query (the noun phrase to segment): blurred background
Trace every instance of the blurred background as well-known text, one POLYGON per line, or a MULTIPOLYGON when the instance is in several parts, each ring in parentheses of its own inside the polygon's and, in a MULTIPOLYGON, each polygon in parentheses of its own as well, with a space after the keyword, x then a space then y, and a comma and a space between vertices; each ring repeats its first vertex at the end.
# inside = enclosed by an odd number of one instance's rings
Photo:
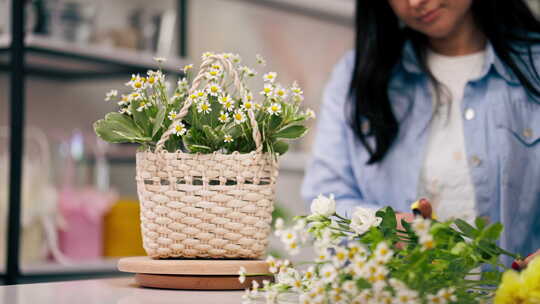
MULTIPOLYGON (((116 259, 123 256, 144 255, 139 234, 138 205, 135 183, 134 147, 129 145, 109 145, 97 139, 92 130, 92 123, 115 109, 115 104, 103 101, 105 93, 114 88, 122 88, 132 72, 141 72, 155 67, 152 57, 159 56, 169 58, 163 67, 170 76, 179 77, 181 67, 188 63, 200 64, 200 54, 206 51, 239 53, 247 65, 254 66, 256 53, 262 55, 269 61, 265 71, 276 71, 282 83, 298 81, 305 93, 305 107, 318 110, 324 85, 334 64, 353 44, 354 0, 114 0, 33 0, 25 2, 26 51, 24 108, 25 124, 21 210, 20 269, 24 281, 43 281, 115 274, 116 259)), ((24 100, 10 96, 10 77, 11 1, 0 0, 0 272, 5 273, 9 176, 9 142, 10 104, 20 103, 24 100)), ((293 146, 290 152, 282 158, 277 194, 279 213, 284 216, 306 212, 307 206, 300 198, 299 191, 315 130, 293 146)), ((540 0, 529 1, 538 13, 540 9, 540 0)), ((279 247, 274 240, 271 250, 276 254, 279 247)))

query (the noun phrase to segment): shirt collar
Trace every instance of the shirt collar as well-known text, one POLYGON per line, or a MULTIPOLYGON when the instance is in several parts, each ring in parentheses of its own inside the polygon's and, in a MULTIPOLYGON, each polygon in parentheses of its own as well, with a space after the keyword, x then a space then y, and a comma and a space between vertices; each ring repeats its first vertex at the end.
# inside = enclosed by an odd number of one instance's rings
MULTIPOLYGON (((484 65, 481 73, 478 79, 485 77, 489 73, 492 68, 506 81, 513 84, 519 83, 519 81, 515 75, 500 59, 495 53, 494 49, 491 43, 489 41, 486 46, 486 52, 484 65)), ((423 72, 420 67, 418 59, 415 52, 411 41, 407 40, 405 43, 402 54, 402 65, 405 71, 414 74, 422 74, 423 72)))

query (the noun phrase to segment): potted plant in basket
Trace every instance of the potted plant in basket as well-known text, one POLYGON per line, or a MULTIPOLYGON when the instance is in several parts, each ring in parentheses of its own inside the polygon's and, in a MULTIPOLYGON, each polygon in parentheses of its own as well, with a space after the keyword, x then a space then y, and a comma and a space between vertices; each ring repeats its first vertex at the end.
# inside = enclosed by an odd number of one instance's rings
MULTIPOLYGON (((278 173, 277 158, 288 150, 287 140, 302 137, 307 131, 304 122, 314 116, 313 110, 300 110, 303 93, 296 83, 287 88, 276 82, 277 74, 272 72, 264 74, 264 88, 253 92, 246 83, 257 74, 254 70, 241 64, 239 55, 204 53, 198 74, 192 75, 192 64, 184 67, 185 76, 179 80, 174 88, 169 85, 162 70, 148 71, 147 75, 133 75, 127 85, 131 90, 121 96, 115 89, 108 93, 106 99, 119 103, 119 112, 110 113, 94 124, 96 135, 109 142, 118 143, 128 142, 141 144, 137 156, 137 186, 141 207, 143 246, 150 257, 157 258, 179 257, 210 258, 258 258, 263 255, 267 244, 273 206, 275 181, 278 173)), ((257 62, 264 65, 264 59, 258 55, 257 62)), ((160 63, 165 59, 157 58, 160 63)))

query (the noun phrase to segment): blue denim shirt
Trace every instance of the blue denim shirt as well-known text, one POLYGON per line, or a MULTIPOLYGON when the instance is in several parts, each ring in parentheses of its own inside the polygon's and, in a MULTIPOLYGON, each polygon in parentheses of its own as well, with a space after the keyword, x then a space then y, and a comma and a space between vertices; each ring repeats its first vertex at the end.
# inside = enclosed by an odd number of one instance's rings
MULTIPOLYGON (((389 85, 389 97, 400 126, 396 140, 382 162, 371 165, 366 164, 369 154, 356 137, 347 123, 345 105, 354 64, 354 52, 348 52, 335 67, 323 94, 323 103, 320 111, 315 144, 302 189, 302 196, 308 203, 319 194, 334 194, 337 201, 337 212, 349 216, 355 206, 378 208, 389 205, 401 212, 409 211, 410 204, 417 199, 418 182, 429 132, 429 125, 433 112, 429 79, 421 70, 410 43, 406 43, 400 64, 396 68, 389 85)), ((500 244, 505 249, 525 255, 531 253, 540 247, 540 105, 531 99, 510 69, 506 67, 494 52, 492 46, 487 44, 485 63, 481 75, 466 84, 462 105, 464 135, 466 151, 475 192, 477 215, 488 217, 492 222, 501 221, 505 227, 500 244)))

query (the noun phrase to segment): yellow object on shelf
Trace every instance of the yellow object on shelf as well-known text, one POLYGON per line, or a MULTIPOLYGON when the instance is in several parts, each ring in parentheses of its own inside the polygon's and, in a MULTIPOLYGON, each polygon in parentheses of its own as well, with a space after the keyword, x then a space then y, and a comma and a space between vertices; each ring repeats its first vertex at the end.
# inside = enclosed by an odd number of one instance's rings
POLYGON ((104 224, 104 257, 111 257, 136 256, 146 255, 142 245, 140 215, 140 207, 138 201, 129 199, 122 199, 115 203, 109 212, 105 217, 104 224))

